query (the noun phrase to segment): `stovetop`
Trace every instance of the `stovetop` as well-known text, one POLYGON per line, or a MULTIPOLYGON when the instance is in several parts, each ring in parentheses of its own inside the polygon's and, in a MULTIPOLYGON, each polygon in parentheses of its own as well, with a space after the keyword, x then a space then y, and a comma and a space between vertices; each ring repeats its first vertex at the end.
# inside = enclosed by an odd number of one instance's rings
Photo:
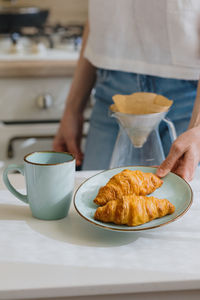
POLYGON ((9 34, 0 34, 0 60, 57 60, 69 59, 74 60, 78 58, 82 40, 83 26, 81 25, 74 24, 63 26, 59 24, 54 25, 56 26, 47 25, 42 28, 23 28, 18 32, 13 32, 9 34))

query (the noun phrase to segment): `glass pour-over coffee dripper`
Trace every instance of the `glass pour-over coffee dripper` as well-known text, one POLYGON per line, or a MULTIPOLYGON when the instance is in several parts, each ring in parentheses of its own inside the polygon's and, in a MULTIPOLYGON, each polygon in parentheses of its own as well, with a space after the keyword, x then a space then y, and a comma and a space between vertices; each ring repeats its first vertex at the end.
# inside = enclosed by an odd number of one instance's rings
POLYGON ((114 148, 110 164, 110 168, 132 165, 138 165, 149 166, 160 165, 165 158, 165 157, 158 129, 159 124, 162 120, 166 122, 170 135, 172 141, 176 139, 176 131, 173 123, 165 118, 167 111, 157 113, 145 114, 135 115, 137 114, 127 114, 119 112, 115 112, 111 111, 111 116, 115 118, 118 122, 119 126, 119 131, 117 139, 114 148))

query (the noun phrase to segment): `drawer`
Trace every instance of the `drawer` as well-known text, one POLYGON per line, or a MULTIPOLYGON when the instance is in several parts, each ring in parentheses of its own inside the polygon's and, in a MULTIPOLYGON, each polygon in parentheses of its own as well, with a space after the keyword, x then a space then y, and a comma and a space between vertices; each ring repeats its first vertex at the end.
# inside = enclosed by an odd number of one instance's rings
POLYGON ((0 121, 5 121, 9 122, 16 121, 26 121, 24 120, 32 121, 43 120, 41 121, 50 120, 58 120, 60 119, 64 109, 66 100, 70 87, 72 79, 71 77, 64 78, 62 77, 54 78, 14 78, 0 79, 0 121))

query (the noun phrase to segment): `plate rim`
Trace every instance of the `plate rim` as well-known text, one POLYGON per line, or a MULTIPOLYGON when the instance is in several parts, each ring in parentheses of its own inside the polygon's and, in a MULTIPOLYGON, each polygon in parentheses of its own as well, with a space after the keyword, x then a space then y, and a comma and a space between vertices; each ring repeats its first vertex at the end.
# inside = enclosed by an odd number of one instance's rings
POLYGON ((108 224, 110 223, 104 223, 108 225, 104 225, 103 221, 102 224, 97 223, 86 217, 81 213, 77 207, 76 202, 76 195, 82 186, 83 185, 92 178, 93 178, 103 173, 110 171, 119 169, 124 168, 124 169, 129 168, 150 168, 157 169, 157 167, 137 165, 132 165, 128 166, 117 167, 109 169, 108 169, 101 171, 96 174, 91 176, 82 182, 78 188, 76 190, 73 196, 73 204, 76 210, 80 216, 88 222, 101 228, 110 230, 114 231, 127 232, 131 232, 142 231, 157 228, 166 225, 175 221, 185 214, 189 209, 191 206, 193 202, 193 193, 192 189, 190 185, 185 179, 178 175, 172 172, 170 172, 166 175, 171 174, 175 176, 184 181, 188 187, 191 193, 191 198, 190 198, 188 206, 186 207, 184 211, 183 211, 173 219, 171 219, 161 224, 156 225, 145 228, 138 228, 138 226, 132 227, 134 226, 132 226, 125 228, 118 228, 110 227, 108 224))

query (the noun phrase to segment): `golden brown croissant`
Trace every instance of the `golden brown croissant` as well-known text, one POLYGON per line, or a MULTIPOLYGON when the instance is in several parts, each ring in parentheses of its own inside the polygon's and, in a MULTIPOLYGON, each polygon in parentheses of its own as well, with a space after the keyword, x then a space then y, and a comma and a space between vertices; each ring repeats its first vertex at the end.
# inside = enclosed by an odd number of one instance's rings
POLYGON ((105 205, 101 207, 98 207, 95 213, 94 218, 101 221, 106 222, 110 222, 121 225, 136 226, 143 224, 152 220, 158 218, 162 217, 168 214, 172 214, 175 210, 175 206, 166 199, 159 199, 152 196, 151 197, 143 196, 129 195, 124 197, 120 200, 116 200, 110 201, 105 205))
POLYGON ((111 178, 106 185, 100 188, 98 193, 94 201, 97 205, 105 205, 108 201, 112 200, 121 199, 125 195, 135 194, 136 195, 146 195, 151 193, 161 186, 163 182, 162 180, 152 173, 145 173, 138 170, 134 171, 126 169, 111 178))

